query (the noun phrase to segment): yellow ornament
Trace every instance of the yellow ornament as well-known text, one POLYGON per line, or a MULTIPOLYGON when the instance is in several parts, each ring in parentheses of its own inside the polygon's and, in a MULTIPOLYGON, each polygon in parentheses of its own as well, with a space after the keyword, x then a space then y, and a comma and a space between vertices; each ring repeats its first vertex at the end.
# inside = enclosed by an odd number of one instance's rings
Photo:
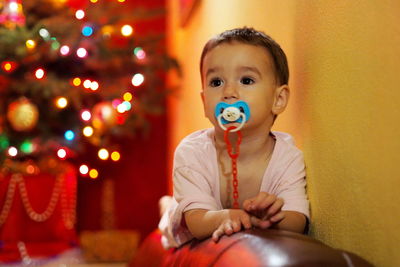
POLYGON ((19 131, 28 131, 34 128, 38 122, 39 114, 38 109, 35 104, 34 104, 25 98, 21 98, 11 103, 8 107, 7 114, 7 118, 11 125, 14 130, 19 131))
POLYGON ((94 128, 99 130, 101 131, 106 129, 116 124, 117 122, 117 112, 110 102, 108 102, 104 101, 104 102, 97 103, 93 108, 92 113, 92 124, 94 128))

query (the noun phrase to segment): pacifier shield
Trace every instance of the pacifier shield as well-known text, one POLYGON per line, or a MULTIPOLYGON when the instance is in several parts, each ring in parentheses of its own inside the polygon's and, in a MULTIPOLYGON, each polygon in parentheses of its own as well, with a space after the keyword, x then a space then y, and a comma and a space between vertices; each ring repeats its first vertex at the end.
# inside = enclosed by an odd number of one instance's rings
POLYGON ((241 100, 234 103, 230 104, 223 102, 218 103, 215 109, 215 116, 218 120, 218 118, 222 113, 221 122, 222 124, 226 124, 235 122, 240 123, 243 121, 243 117, 241 115, 242 112, 245 116, 246 120, 245 122, 247 122, 250 117, 250 110, 248 104, 244 101, 241 100))

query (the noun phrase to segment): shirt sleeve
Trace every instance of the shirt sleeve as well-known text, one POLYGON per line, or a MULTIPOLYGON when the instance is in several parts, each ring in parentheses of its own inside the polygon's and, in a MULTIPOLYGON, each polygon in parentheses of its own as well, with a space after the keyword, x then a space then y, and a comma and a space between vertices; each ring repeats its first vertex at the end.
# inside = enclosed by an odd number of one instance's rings
MULTIPOLYGON (((193 169, 200 165, 193 164, 194 167, 182 166, 176 167, 173 174, 174 190, 174 203, 163 216, 160 222, 159 227, 163 234, 162 243, 165 248, 177 247, 189 241, 194 238, 186 226, 183 215, 184 212, 195 209, 216 210, 220 209, 212 193, 213 193, 212 186, 206 176, 205 171, 201 171, 201 166, 197 169, 193 169)), ((185 161, 187 162, 190 156, 186 156, 185 161)), ((179 161, 179 156, 174 159, 179 161)))
POLYGON ((309 202, 307 197, 306 190, 305 167, 303 154, 301 151, 297 151, 297 152, 287 166, 280 178, 280 181, 276 190, 276 195, 284 200, 284 205, 281 210, 296 211, 302 213, 309 219, 310 216, 309 211, 309 202))

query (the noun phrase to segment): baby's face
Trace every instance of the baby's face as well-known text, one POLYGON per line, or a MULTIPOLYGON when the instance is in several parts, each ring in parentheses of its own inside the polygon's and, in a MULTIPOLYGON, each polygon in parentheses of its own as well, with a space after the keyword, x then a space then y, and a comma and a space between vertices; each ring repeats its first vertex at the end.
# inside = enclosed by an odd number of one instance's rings
MULTIPOLYGON (((203 90, 202 95, 204 106, 205 114, 217 129, 221 130, 218 126, 214 113, 215 106, 220 102, 233 103, 239 100, 243 100, 249 105, 251 115, 249 120, 245 125, 241 132, 248 132, 256 129, 268 132, 272 124, 274 115, 272 108, 274 101, 275 90, 277 86, 272 59, 266 49, 260 46, 255 46, 236 42, 220 44, 207 53, 204 59, 202 72, 203 90)), ((238 124, 233 123, 232 125, 238 126, 238 124)), ((226 127, 232 126, 229 123, 226 127)))

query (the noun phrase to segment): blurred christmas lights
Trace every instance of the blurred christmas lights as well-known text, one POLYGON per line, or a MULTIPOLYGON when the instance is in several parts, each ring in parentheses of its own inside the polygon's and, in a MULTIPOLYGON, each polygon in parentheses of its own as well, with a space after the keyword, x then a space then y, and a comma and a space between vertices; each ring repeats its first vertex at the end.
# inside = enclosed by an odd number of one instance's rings
POLYGON ((40 80, 41 79, 44 77, 45 73, 46 72, 42 69, 40 68, 36 70, 35 73, 35 77, 40 80))
POLYGON ((14 157, 18 154, 18 150, 14 147, 12 146, 8 148, 8 155, 12 157, 14 157))
POLYGON ((123 99, 126 101, 131 101, 133 97, 131 93, 130 92, 126 92, 125 94, 124 92, 123 99))
POLYGON ((91 169, 89 172, 89 174, 90 178, 95 179, 98 177, 98 171, 95 169, 91 169))
POLYGON ((90 88, 92 91, 96 91, 99 87, 99 83, 95 81, 93 81, 92 83, 91 81, 90 88))
POLYGON ((50 38, 50 34, 47 29, 43 28, 42 27, 39 31, 39 34, 43 39, 48 40, 50 38))
POLYGON ((60 159, 65 159, 67 154, 66 150, 64 148, 60 148, 59 150, 58 148, 57 155, 60 159))
POLYGON ((81 83, 81 79, 77 77, 73 79, 72 84, 75 86, 79 86, 81 83))
POLYGON ((61 55, 65 56, 69 54, 70 50, 69 46, 65 45, 61 47, 60 50, 61 55))
POLYGON ((125 25, 121 27, 121 34, 126 37, 130 36, 130 34, 131 36, 133 32, 133 28, 129 25, 125 25))
POLYGON ((34 49, 36 45, 35 41, 30 39, 26 41, 26 47, 29 49, 34 49))
POLYGON ((81 116, 82 120, 87 121, 89 121, 91 119, 91 115, 90 111, 86 110, 84 110, 83 112, 82 110, 81 116))
POLYGON ((107 160, 109 157, 109 153, 107 149, 103 148, 99 150, 98 153, 98 157, 103 160, 107 160))
POLYGON ((75 13, 75 17, 80 20, 81 18, 82 20, 85 16, 85 12, 82 10, 77 10, 75 13))
POLYGON ((132 85, 134 85, 136 87, 141 85, 144 81, 144 76, 142 74, 138 73, 136 74, 132 77, 132 85))
POLYGON ((87 89, 89 89, 91 87, 91 83, 93 83, 88 79, 86 79, 83 83, 83 87, 87 89))
POLYGON ((79 168, 79 172, 83 175, 84 175, 88 174, 89 170, 88 166, 84 164, 82 164, 79 168))
POLYGON ((87 126, 85 127, 84 127, 82 131, 83 131, 83 135, 87 137, 89 137, 93 135, 94 131, 92 127, 91 126, 87 126))
POLYGON ((93 28, 90 26, 84 26, 82 30, 82 34, 87 37, 91 36, 93 33, 93 28))
POLYGON ((68 104, 68 100, 64 97, 58 97, 55 102, 57 107, 61 109, 65 108, 68 104))
POLYGON ((83 58, 87 56, 87 54, 88 54, 86 49, 84 48, 79 48, 76 53, 78 57, 83 58))
POLYGON ((64 135, 65 139, 69 141, 72 141, 75 137, 75 133, 71 130, 67 130, 64 135))
POLYGON ((111 153, 111 159, 114 161, 118 161, 120 158, 120 153, 116 151, 115 151, 111 153))

